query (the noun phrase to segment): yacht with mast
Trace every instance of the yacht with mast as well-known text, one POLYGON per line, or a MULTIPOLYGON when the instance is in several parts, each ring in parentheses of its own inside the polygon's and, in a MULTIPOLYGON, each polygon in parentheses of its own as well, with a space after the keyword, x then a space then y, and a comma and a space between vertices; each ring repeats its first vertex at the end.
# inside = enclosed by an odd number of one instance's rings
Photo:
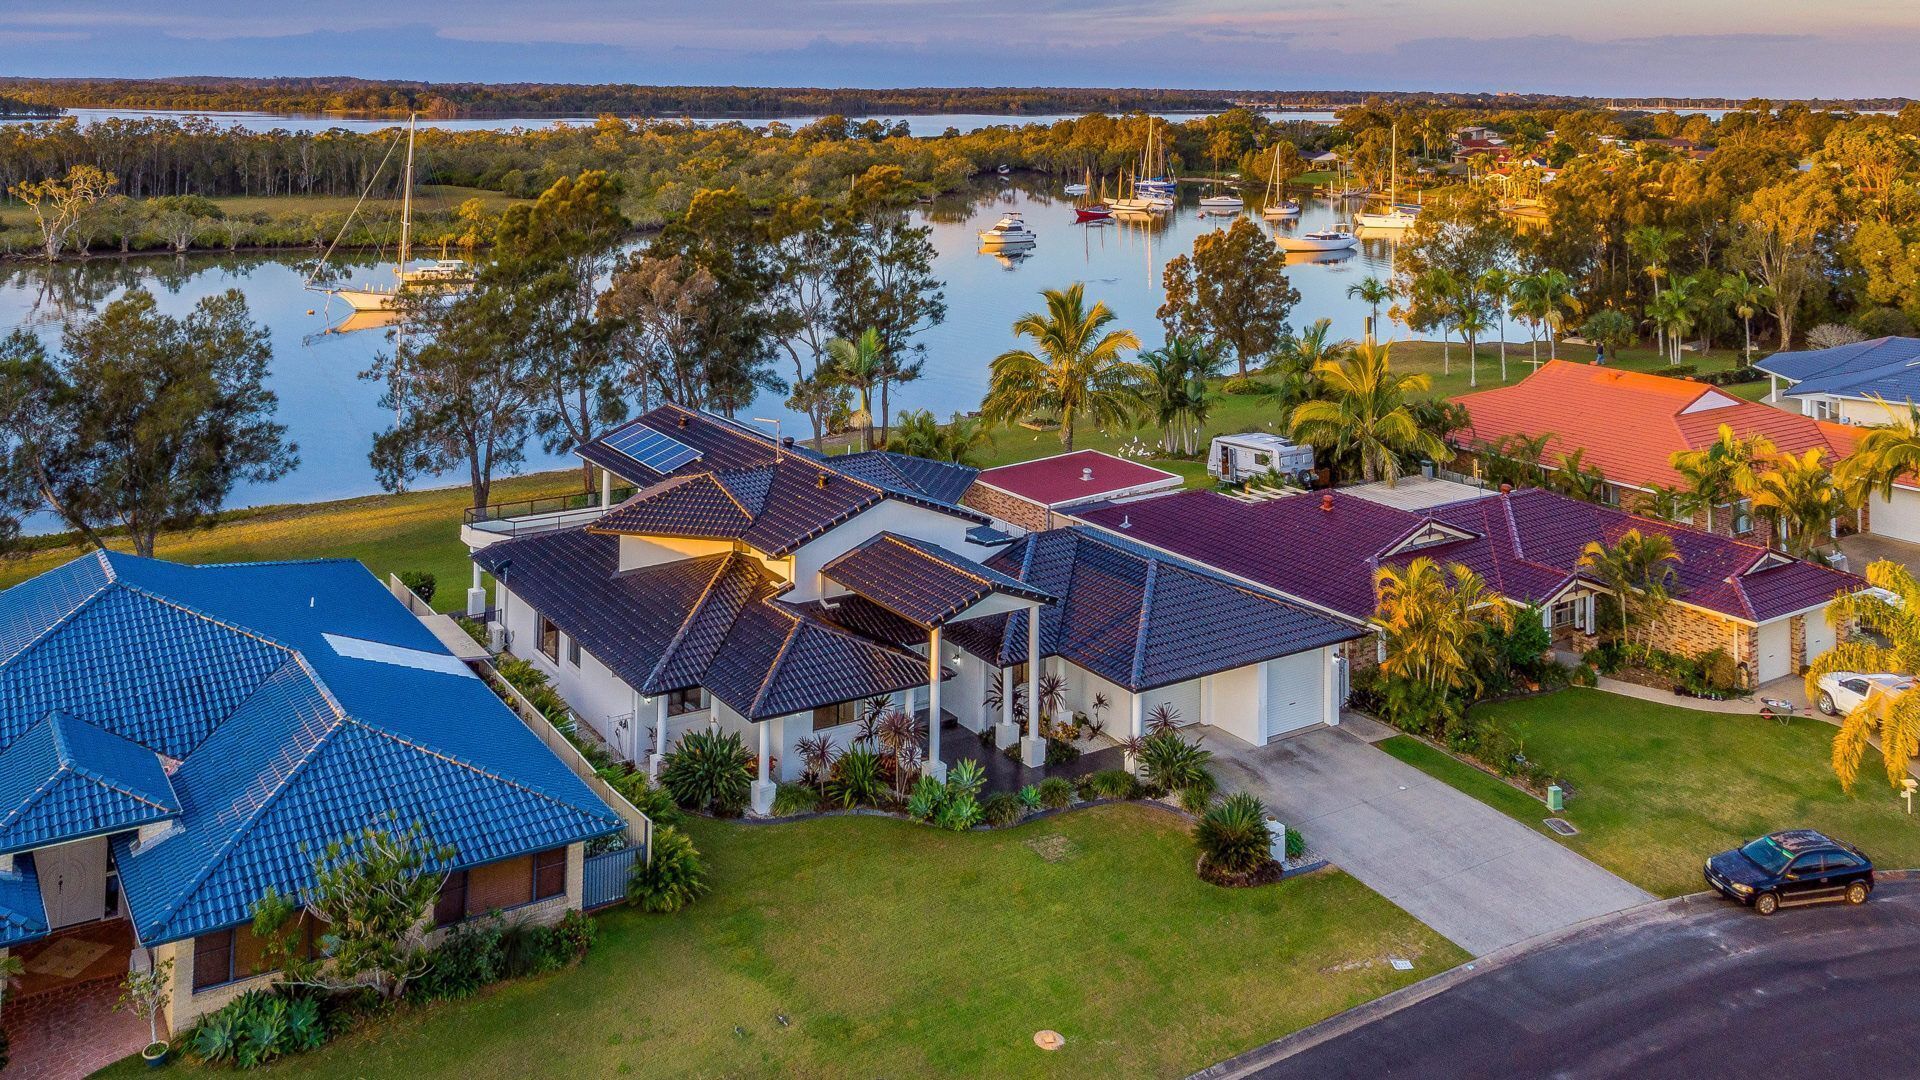
POLYGON ((1269 220, 1279 220, 1299 216, 1302 210, 1299 203, 1286 197, 1285 185, 1281 178, 1278 148, 1276 147, 1273 156, 1272 166, 1263 199, 1262 215, 1269 220))
POLYGON ((1397 146, 1397 122, 1392 129, 1390 154, 1391 174, 1391 184, 1387 211, 1382 213, 1362 212, 1355 214, 1356 222, 1362 227, 1370 229, 1392 229, 1396 230, 1410 228, 1417 220, 1416 214, 1403 209, 1398 203, 1397 170, 1398 163, 1397 146))
MULTIPOLYGON (((460 290, 472 285, 473 274, 467 263, 458 259, 436 259, 419 266, 411 265, 411 199, 414 176, 414 153, 417 113, 409 117, 407 133, 407 151, 403 176, 401 230, 393 271, 396 280, 393 286, 368 285, 328 288, 321 290, 344 301, 357 313, 394 311, 398 309, 401 291, 408 289, 460 290)), ((341 236, 345 234, 360 204, 356 205, 306 284, 310 289, 341 236)), ((381 171, 377 169, 366 185, 369 191, 381 171)), ((361 202, 365 201, 366 191, 362 191, 361 202)))

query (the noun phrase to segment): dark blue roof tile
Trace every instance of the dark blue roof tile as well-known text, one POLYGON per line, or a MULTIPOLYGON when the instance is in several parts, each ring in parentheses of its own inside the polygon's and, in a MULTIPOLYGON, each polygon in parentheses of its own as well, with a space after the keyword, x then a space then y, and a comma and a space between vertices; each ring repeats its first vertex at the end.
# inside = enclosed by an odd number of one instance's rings
POLYGON ((938 626, 990 596, 997 594, 1050 603, 1052 595, 934 544, 884 531, 825 564, 823 575, 917 625, 928 628, 938 626))

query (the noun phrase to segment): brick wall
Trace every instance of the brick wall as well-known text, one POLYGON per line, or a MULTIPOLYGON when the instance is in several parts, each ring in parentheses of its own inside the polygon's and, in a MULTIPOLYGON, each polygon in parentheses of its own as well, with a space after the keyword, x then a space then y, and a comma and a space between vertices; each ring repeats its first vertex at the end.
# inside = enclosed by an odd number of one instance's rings
POLYGON ((1807 665, 1806 624, 1804 615, 1794 615, 1789 620, 1790 636, 1790 670, 1799 674, 1807 665))
POLYGON ((1041 531, 1050 527, 1050 512, 1044 506, 976 482, 967 491, 961 500, 962 504, 1029 531, 1041 531))
POLYGON ((1752 628, 1725 618, 1694 609, 1671 604, 1649 634, 1654 648, 1686 656, 1693 657, 1716 648, 1727 651, 1743 669, 1749 686, 1757 666, 1757 642, 1752 628))

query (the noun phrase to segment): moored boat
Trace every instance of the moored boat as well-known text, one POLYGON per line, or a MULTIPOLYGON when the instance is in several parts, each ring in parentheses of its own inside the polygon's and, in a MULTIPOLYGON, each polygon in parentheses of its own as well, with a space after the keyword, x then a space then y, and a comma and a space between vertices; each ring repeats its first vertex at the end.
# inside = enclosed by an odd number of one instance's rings
POLYGON ((1204 210, 1227 211, 1238 211, 1244 207, 1244 202, 1238 195, 1226 194, 1203 197, 1199 201, 1199 206, 1204 210))
POLYGON ((984 248, 994 249, 1032 246, 1037 240, 1037 235, 1027 227, 1019 212, 1009 212, 1001 217, 992 227, 979 233, 979 238, 984 248))
POLYGON ((1350 225, 1342 222, 1323 229, 1310 231, 1294 235, 1280 234, 1275 235, 1275 243, 1284 250, 1296 252, 1322 252, 1346 250, 1355 247, 1359 242, 1350 225))

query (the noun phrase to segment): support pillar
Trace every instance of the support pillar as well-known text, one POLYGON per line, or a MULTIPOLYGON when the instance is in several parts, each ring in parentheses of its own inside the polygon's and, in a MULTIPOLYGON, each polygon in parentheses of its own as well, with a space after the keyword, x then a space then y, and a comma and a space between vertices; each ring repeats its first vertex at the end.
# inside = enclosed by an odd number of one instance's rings
POLYGON ((940 756, 941 700, 941 649, 942 631, 937 626, 930 631, 928 649, 928 720, 929 726, 926 761, 923 767, 923 774, 944 782, 946 775, 946 768, 940 756))
POLYGON ((758 730, 758 747, 757 778, 751 788, 751 804, 754 815, 765 816, 770 814, 773 805, 776 787, 769 775, 770 741, 770 731, 771 721, 760 721, 755 725, 758 730))
POLYGON ((600 476, 601 483, 600 504, 603 509, 611 506, 612 486, 612 474, 604 469, 600 469, 600 476))
POLYGON ((1021 740, 1022 763, 1029 768, 1044 767, 1046 756, 1046 742, 1040 731, 1040 709, 1038 684, 1040 668, 1040 646, 1039 641, 1040 605, 1034 604, 1028 607, 1027 636, 1027 689, 1028 721, 1027 736, 1021 740))
POLYGON ((1002 748, 1011 747, 1019 737, 1019 729, 1014 717, 1014 687, 1011 667, 1002 667, 999 671, 1002 711, 995 732, 997 746, 1002 748))
POLYGON ((476 561, 472 566, 471 583, 466 595, 466 614, 470 617, 478 617, 485 612, 487 603, 486 592, 483 585, 482 569, 476 561))
POLYGON ((657 783, 666 751, 669 716, 669 695, 663 694, 655 698, 655 716, 654 723, 655 743, 653 756, 649 764, 649 776, 657 783))
MULTIPOLYGON (((1138 740, 1144 736, 1144 697, 1140 692, 1130 693, 1129 710, 1129 735, 1131 739, 1138 740)), ((1125 766, 1128 771, 1137 773, 1140 769, 1137 755, 1129 753, 1125 755, 1125 766)))

